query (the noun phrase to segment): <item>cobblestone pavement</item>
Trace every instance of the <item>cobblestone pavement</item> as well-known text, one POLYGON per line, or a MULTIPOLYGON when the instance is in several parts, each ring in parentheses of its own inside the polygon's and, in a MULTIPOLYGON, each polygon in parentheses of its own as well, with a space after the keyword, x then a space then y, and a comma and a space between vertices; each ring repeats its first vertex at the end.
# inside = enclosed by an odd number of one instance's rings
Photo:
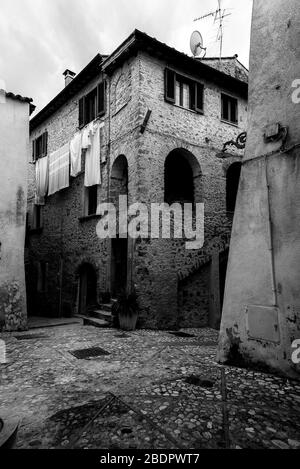
POLYGON ((141 448, 145 449, 264 448, 300 448, 300 384, 292 381, 259 372, 218 365, 215 360, 216 352, 217 332, 210 329, 184 329, 191 337, 178 337, 165 331, 157 332, 144 330, 126 333, 113 329, 99 329, 78 324, 57 327, 37 329, 24 333, 4 334, 0 337, 6 341, 8 363, 0 366, 0 416, 16 416, 21 420, 17 443, 17 448, 141 448), (69 352, 90 347, 100 347, 110 354, 87 359, 78 359, 69 352))

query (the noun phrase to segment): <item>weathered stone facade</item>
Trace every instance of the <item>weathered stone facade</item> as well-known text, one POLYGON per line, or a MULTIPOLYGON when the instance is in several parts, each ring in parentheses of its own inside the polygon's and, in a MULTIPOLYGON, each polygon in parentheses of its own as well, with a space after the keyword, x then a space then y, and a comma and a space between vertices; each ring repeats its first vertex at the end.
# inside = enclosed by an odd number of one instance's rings
MULTIPOLYGON (((101 130, 101 161, 102 183, 98 190, 98 203, 116 199, 117 193, 128 193, 128 204, 142 202, 147 204, 164 202, 165 164, 168 155, 175 150, 186 158, 193 170, 195 202, 205 202, 205 243, 203 248, 197 251, 185 250, 185 239, 128 239, 127 254, 127 290, 136 289, 140 308, 139 325, 155 328, 171 328, 183 325, 203 326, 207 324, 218 325, 220 318, 220 308, 217 265, 219 253, 227 249, 229 244, 232 218, 226 211, 226 171, 231 162, 240 161, 241 154, 237 151, 225 162, 215 157, 225 141, 236 139, 237 135, 246 129, 247 109, 246 92, 234 91, 234 85, 242 82, 224 76, 224 86, 216 82, 214 71, 210 69, 210 80, 172 64, 178 73, 189 73, 190 78, 201 79, 204 85, 204 115, 167 103, 164 98, 164 72, 171 59, 158 57, 149 50, 138 47, 134 54, 130 54, 119 64, 112 65, 105 60, 97 75, 89 83, 49 116, 33 128, 30 139, 35 139, 47 129, 48 135, 48 154, 71 140, 78 127, 78 100, 96 85, 104 74, 107 81, 107 112, 101 119, 105 125, 101 130), (229 94, 238 97, 238 125, 231 125, 221 120, 221 91, 226 92, 229 82, 229 94), (185 293, 194 283, 198 292, 191 302, 193 314, 182 304, 185 293), (120 157, 127 160, 128 172, 128 185, 116 171, 120 163, 120 157), (153 111, 143 134, 141 128, 148 110, 153 111), (196 297, 200 299, 197 312, 196 297)), ((79 281, 78 274, 81 264, 87 263, 93 266, 97 275, 97 299, 100 303, 103 294, 112 291, 113 259, 111 240, 100 240, 96 235, 97 216, 84 217, 85 191, 82 174, 71 180, 70 187, 48 198, 42 210, 43 228, 29 236, 28 290, 33 301, 32 310, 37 314, 75 314, 78 310, 79 281), (47 264, 47 277, 45 290, 37 295, 35 265, 38 261, 47 264)), ((34 200, 34 165, 29 164, 30 181, 29 202, 34 200)), ((195 61, 184 56, 186 61, 195 61)))

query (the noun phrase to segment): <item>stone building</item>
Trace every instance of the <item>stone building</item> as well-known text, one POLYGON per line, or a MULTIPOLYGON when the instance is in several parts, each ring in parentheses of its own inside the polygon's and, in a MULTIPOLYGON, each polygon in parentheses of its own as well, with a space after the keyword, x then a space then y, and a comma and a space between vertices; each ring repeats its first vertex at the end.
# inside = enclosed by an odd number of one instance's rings
POLYGON ((24 252, 27 194, 27 175, 29 143, 29 115, 34 108, 31 99, 22 97, 5 91, 1 88, 0 93, 0 173, 1 177, 0 192, 0 330, 11 331, 26 328, 26 296, 24 266, 24 252))
POLYGON ((242 153, 236 149, 227 160, 216 159, 216 155, 227 141, 234 140, 247 127, 247 70, 241 65, 236 56, 224 59, 224 68, 217 59, 201 60, 189 57, 139 31, 135 30, 110 56, 98 55, 78 75, 66 70, 66 87, 31 120, 31 144, 33 148, 33 160, 29 165, 29 214, 27 280, 30 314, 47 315, 64 315, 85 314, 88 307, 98 305, 117 295, 124 288, 137 293, 140 312, 139 323, 140 327, 169 328, 191 326, 219 325, 229 242, 242 153), (205 202, 205 244, 200 250, 186 250, 184 239, 123 238, 121 233, 114 239, 99 239, 95 231, 101 215, 97 214, 97 204, 108 201, 115 202, 120 194, 128 195, 128 206, 139 201, 147 204, 169 202, 205 202), (85 151, 82 156, 80 175, 70 178, 69 187, 45 198, 45 205, 35 205, 35 162, 59 149, 70 141, 80 128, 83 132, 91 120, 100 121, 100 148, 101 184, 85 187, 85 151))
POLYGON ((253 12, 249 85, 249 113, 248 134, 234 221, 219 346, 219 361, 260 366, 299 378, 299 352, 292 346, 300 344, 300 232, 299 228, 300 210, 300 171, 299 158, 300 136, 300 71, 299 34, 300 16, 299 3, 295 0, 287 2, 280 0, 255 0, 253 12))

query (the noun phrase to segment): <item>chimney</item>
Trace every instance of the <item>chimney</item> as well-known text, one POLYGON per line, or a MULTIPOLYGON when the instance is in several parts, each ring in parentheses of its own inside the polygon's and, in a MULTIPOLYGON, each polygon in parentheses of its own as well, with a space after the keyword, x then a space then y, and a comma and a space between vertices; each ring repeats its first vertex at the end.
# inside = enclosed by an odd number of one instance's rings
POLYGON ((77 74, 73 72, 68 69, 67 68, 63 74, 64 78, 65 76, 65 87, 73 80, 76 75, 77 74))

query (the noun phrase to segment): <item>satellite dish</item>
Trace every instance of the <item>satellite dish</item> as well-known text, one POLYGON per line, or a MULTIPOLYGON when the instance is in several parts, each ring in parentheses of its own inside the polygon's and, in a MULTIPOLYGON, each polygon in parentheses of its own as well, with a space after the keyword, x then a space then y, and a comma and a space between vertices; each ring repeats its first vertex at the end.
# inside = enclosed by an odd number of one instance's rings
POLYGON ((190 48, 192 53, 194 57, 197 57, 201 55, 201 54, 203 50, 206 54, 206 48, 203 47, 203 39, 201 33, 198 31, 194 31, 191 36, 190 41, 190 48))

